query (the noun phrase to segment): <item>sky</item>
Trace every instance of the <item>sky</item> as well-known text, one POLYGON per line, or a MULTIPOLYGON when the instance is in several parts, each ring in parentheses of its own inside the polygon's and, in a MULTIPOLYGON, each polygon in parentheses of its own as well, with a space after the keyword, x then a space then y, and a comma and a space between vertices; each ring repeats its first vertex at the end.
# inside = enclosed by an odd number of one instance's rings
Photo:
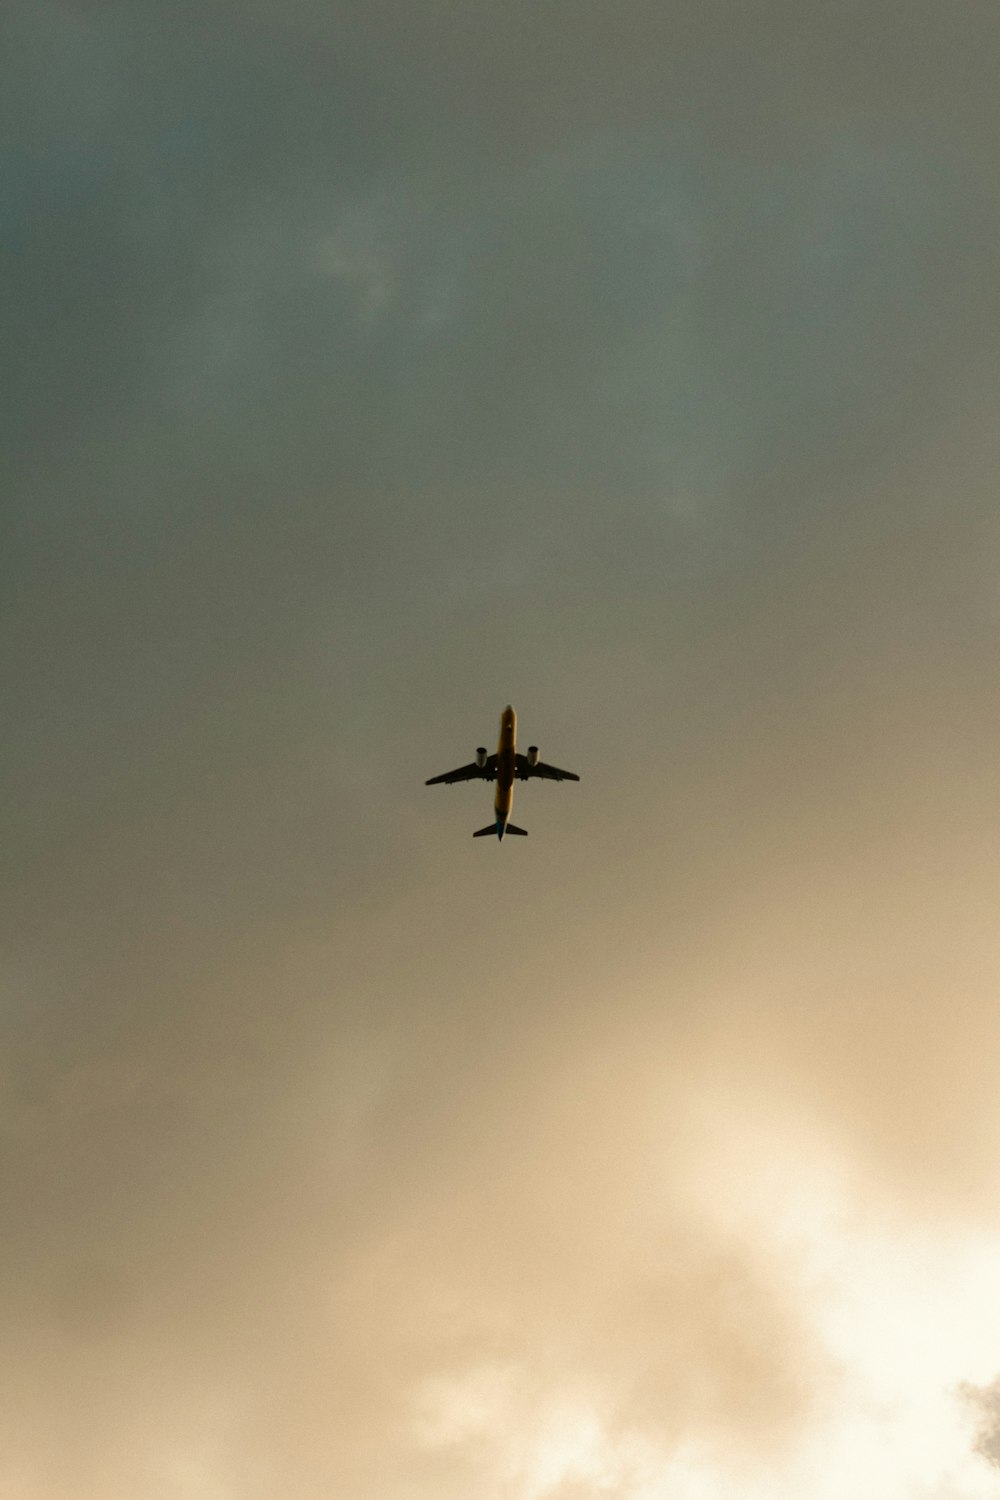
POLYGON ((980 1500, 1000 1495, 1000 937, 997 921, 1000 370, 1000 12, 988 2, 511 0, 7 0, 0 23, 2 783, 0 1085, 0 1495, 3 1500, 980 1500), (487 788, 423 784, 494 743, 504 704, 517 706, 521 739, 582 780, 517 788, 521 841, 471 840, 491 814, 487 788))

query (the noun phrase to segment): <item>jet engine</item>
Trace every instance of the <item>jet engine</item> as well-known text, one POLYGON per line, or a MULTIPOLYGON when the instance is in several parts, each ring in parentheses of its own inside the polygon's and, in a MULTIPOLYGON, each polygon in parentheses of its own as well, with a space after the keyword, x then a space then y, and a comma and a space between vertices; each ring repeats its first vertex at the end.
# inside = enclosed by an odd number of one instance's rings
POLYGON ((539 748, 536 746, 529 746, 527 753, 527 761, 529 766, 533 767, 537 765, 539 757, 539 748))
POLYGON ((488 754, 486 747, 478 747, 475 752, 476 756, 476 763, 479 768, 484 768, 487 762, 488 754))

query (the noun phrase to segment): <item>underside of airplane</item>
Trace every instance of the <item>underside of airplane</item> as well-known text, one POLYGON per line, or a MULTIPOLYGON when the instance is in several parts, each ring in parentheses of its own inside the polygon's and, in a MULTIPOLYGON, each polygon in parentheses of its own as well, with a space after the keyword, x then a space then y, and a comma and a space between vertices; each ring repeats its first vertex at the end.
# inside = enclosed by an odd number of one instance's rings
POLYGON ((579 781, 579 775, 540 761, 538 746, 529 746, 526 755, 516 751, 516 713, 509 704, 501 716, 497 753, 490 754, 485 746, 478 747, 474 761, 457 769, 429 779, 426 785, 474 780, 497 782, 494 807, 495 821, 472 834, 476 838, 495 834, 500 842, 506 834, 525 836, 527 831, 510 823, 514 781, 537 778, 558 781, 579 781))

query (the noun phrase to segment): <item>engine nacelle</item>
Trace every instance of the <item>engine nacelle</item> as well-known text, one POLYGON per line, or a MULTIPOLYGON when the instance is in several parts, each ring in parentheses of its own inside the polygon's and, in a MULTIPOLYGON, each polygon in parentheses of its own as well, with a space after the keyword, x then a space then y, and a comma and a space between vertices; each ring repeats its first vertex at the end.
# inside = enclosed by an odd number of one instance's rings
POLYGON ((529 766, 533 767, 537 765, 539 757, 539 748, 536 746, 529 746, 527 753, 527 761, 529 766))
POLYGON ((475 752, 476 758, 476 763, 479 768, 484 768, 487 762, 488 754, 486 747, 478 747, 475 752))

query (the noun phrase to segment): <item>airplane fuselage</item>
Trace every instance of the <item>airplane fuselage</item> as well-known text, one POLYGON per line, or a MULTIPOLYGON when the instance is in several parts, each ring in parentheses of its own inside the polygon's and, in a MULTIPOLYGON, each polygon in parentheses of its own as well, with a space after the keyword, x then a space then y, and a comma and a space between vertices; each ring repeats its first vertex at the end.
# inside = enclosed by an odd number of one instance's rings
POLYGON ((512 809, 515 772, 516 738, 516 712, 509 704, 504 710, 500 719, 500 732, 497 750, 495 809, 498 836, 501 840, 512 809))

